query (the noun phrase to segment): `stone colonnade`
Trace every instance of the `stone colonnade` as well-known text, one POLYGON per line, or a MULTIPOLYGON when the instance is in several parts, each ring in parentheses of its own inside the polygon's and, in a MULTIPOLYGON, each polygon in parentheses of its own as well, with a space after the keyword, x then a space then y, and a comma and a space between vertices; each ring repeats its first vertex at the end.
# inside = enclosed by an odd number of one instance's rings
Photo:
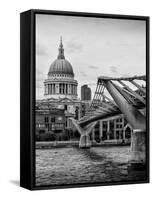
POLYGON ((61 83, 50 83, 52 84, 48 83, 45 83, 45 95, 56 94, 66 94, 64 95, 68 94, 73 95, 77 95, 77 84, 73 83, 63 83, 59 82, 61 83))
MULTIPOLYGON (((125 136, 124 123, 124 117, 120 117, 122 118, 119 118, 111 120, 106 121, 100 120, 99 123, 99 139, 103 138, 103 131, 106 131, 107 140, 111 139, 110 138, 110 123, 112 120, 114 124, 113 131, 113 139, 117 139, 117 136, 116 132, 119 131, 119 139, 121 139, 121 130, 123 133, 123 140, 125 140, 125 136), (104 123, 106 123, 106 127, 104 129, 104 123)), ((91 137, 94 142, 95 140, 95 126, 92 131, 92 137, 91 137)))

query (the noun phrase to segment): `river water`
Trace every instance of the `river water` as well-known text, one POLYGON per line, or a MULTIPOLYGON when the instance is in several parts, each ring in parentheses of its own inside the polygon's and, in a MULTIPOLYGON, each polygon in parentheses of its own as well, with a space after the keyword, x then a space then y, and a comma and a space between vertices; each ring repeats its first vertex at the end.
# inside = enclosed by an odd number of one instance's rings
POLYGON ((123 181, 136 180, 141 180, 145 178, 144 172, 140 171, 137 172, 133 171, 129 172, 128 168, 129 146, 125 146, 121 147, 93 147, 89 149, 80 149, 75 147, 65 148, 43 149, 36 149, 36 186, 55 185, 67 184, 90 183, 97 183, 102 182, 102 183, 123 181))

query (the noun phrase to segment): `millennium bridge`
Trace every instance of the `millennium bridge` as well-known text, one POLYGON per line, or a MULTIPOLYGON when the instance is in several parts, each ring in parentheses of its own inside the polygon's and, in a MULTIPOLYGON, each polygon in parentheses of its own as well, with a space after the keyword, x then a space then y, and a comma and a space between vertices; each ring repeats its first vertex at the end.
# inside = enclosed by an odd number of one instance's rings
POLYGON ((146 115, 146 83, 146 76, 142 76, 124 77, 117 78, 101 76, 102 77, 98 77, 96 90, 90 107, 82 118, 78 120, 71 118, 72 122, 80 134, 80 138, 79 145, 80 148, 90 148, 92 144, 90 140, 90 134, 92 130, 96 124, 98 120, 102 120, 122 113, 126 119, 133 129, 131 137, 131 143, 129 163, 134 164, 139 164, 145 167, 146 159, 146 115), (143 84, 137 83, 142 82, 143 84))

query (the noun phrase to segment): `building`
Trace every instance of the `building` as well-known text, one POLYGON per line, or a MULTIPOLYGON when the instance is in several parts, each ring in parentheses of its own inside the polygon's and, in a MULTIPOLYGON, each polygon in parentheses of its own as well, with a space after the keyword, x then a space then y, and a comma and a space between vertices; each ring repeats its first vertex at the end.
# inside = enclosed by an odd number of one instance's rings
POLYGON ((81 88, 81 100, 84 101, 91 101, 91 89, 87 86, 89 85, 83 85, 81 88))
POLYGON ((47 78, 44 82, 44 96, 46 99, 51 98, 56 98, 56 99, 60 98, 77 99, 77 86, 78 84, 76 80, 74 80, 74 74, 72 66, 69 61, 65 59, 64 52, 63 43, 62 45, 62 40, 61 38, 60 42, 57 59, 51 63, 48 73, 48 77, 47 78))
POLYGON ((123 114, 121 114, 117 116, 114 116, 106 120, 101 120, 97 122, 97 123, 92 131, 91 137, 92 141, 96 141, 98 142, 110 140, 122 141, 126 142, 130 142, 131 134, 133 130, 130 124, 125 119, 123 114))
MULTIPOLYGON (((51 63, 48 73, 47 79, 44 80, 44 99, 36 101, 36 130, 37 138, 40 140, 44 133, 46 140, 59 140, 70 139, 74 132, 74 127, 72 123, 71 118, 78 120, 83 117, 90 107, 91 101, 91 89, 86 85, 81 86, 81 100, 78 99, 77 87, 78 85, 77 80, 74 79, 75 75, 73 71, 73 68, 69 61, 65 59, 63 44, 61 38, 60 42, 57 59, 51 63)), ((97 122, 96 126, 94 127, 90 136, 92 141, 96 141, 98 142, 110 140, 122 140, 122 141, 130 139, 132 131, 132 127, 128 123, 122 113, 121 115, 115 116, 105 120, 101 120, 97 122)), ((145 116, 145 112, 143 109, 142 112, 145 116)))
MULTIPOLYGON (((53 123, 47 125, 49 129, 45 129, 45 133, 47 131, 51 131, 57 134, 61 132, 62 126, 63 128, 63 133, 72 132, 73 126, 72 122, 70 118, 80 119, 81 115, 81 102, 78 98, 77 89, 78 84, 77 80, 74 79, 75 74, 74 74, 72 65, 69 61, 65 59, 63 43, 62 44, 62 39, 61 37, 58 50, 58 54, 57 59, 54 60, 49 67, 48 76, 47 74, 47 79, 44 80, 44 99, 36 101, 36 114, 37 116, 39 112, 43 110, 56 110, 56 115, 55 119, 59 115, 59 118, 61 115, 59 111, 60 111, 61 109, 64 114, 64 128, 62 124, 60 126, 55 120, 55 124, 51 124, 53 123), (49 127, 55 126, 54 130, 49 127)), ((52 119, 52 117, 53 113, 51 111, 49 114, 52 119)), ((38 124, 37 121, 40 117, 36 117, 36 124, 38 124)))
POLYGON ((54 140, 58 139, 58 141, 60 137, 64 136, 65 130, 65 119, 64 110, 60 109, 54 109, 48 110, 50 109, 45 109, 41 108, 43 109, 37 109, 36 112, 36 139, 39 140, 54 140), (57 135, 54 135, 55 134, 57 135))

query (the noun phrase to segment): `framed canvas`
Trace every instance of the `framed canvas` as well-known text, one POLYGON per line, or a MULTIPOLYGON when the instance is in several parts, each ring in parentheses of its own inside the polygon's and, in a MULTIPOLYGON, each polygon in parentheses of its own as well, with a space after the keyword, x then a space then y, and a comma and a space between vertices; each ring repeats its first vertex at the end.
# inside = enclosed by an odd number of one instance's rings
POLYGON ((20 36, 21 96, 21 103, 20 176, 20 185, 30 190, 60 188, 92 186, 126 184, 149 183, 149 16, 135 16, 59 11, 37 10, 30 10, 20 14, 20 36))

